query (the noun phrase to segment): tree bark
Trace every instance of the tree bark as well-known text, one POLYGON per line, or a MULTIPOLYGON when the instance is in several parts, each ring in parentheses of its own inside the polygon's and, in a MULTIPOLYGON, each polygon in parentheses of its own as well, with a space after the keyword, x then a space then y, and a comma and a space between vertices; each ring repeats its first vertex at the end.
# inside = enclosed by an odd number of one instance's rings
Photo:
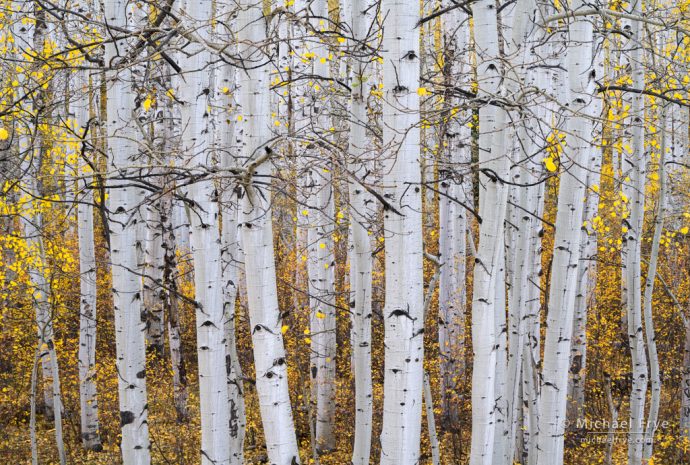
MULTIPOLYGON (((367 56, 359 58, 355 55, 352 59, 350 84, 352 88, 350 104, 351 115, 348 154, 348 169, 352 175, 348 182, 350 209, 349 215, 351 244, 349 252, 350 278, 351 344, 355 389, 355 425, 352 465, 369 465, 371 456, 373 401, 371 355, 372 289, 373 250, 371 230, 376 212, 372 195, 354 179, 364 179, 372 169, 372 147, 374 143, 374 135, 369 129, 367 82, 372 78, 372 65, 367 56)), ((354 42, 349 46, 370 41, 369 32, 375 20, 374 0, 354 0, 352 7, 352 18, 340 18, 351 22, 354 42)))
POLYGON ((249 0, 241 0, 237 22, 239 54, 246 64, 255 64, 238 75, 239 96, 238 101, 238 135, 241 140, 241 156, 248 165, 248 171, 243 182, 243 193, 240 215, 241 242, 244 253, 245 270, 247 277, 247 294, 255 363, 256 384, 269 461, 277 465, 291 465, 300 461, 288 388, 287 364, 282 334, 282 319, 278 303, 271 217, 270 182, 271 169, 269 165, 273 149, 268 145, 271 137, 270 128, 268 71, 263 54, 257 46, 266 40, 266 22, 261 5, 249 0))
MULTIPOLYGON (((594 75, 592 67, 592 52, 593 28, 588 18, 576 17, 569 25, 570 44, 566 54, 570 95, 569 106, 573 113, 568 115, 567 126, 566 147, 561 155, 561 165, 568 168, 561 175, 558 199, 547 321, 539 412, 538 463, 563 464, 563 453, 569 360, 576 289, 571 283, 575 282, 579 264, 584 188, 582 180, 589 165, 587 155, 591 149, 592 117, 587 111, 594 102, 594 75)), ((584 6, 580 0, 576 0, 571 6, 573 12, 584 6)))
MULTIPOLYGON (((138 189, 120 180, 135 175, 132 165, 137 162, 137 130, 133 125, 136 95, 131 85, 135 79, 129 66, 119 67, 130 49, 132 37, 123 36, 105 45, 105 60, 113 69, 106 72, 107 86, 107 96, 108 166, 109 170, 108 201, 112 278, 115 321, 120 421, 122 431, 121 450, 124 465, 148 465, 151 461, 147 418, 148 410, 146 386, 145 323, 142 311, 140 276, 133 274, 137 267, 136 235, 136 226, 131 219, 136 215, 139 202, 138 189)), ((118 0, 106 0, 105 5, 105 19, 109 25, 124 28, 139 24, 138 20, 132 23, 131 16, 141 17, 142 11, 133 4, 118 0)))
POLYGON ((385 354, 383 428, 381 436, 381 465, 411 465, 419 463, 423 380, 424 335, 423 307, 424 293, 422 227, 422 202, 419 123, 420 51, 418 22, 420 18, 420 4, 414 1, 383 0, 380 13, 388 20, 383 32, 383 80, 384 88, 383 121, 384 166, 383 173, 383 196, 388 204, 384 206, 385 251, 385 306, 383 314, 385 323, 385 354))

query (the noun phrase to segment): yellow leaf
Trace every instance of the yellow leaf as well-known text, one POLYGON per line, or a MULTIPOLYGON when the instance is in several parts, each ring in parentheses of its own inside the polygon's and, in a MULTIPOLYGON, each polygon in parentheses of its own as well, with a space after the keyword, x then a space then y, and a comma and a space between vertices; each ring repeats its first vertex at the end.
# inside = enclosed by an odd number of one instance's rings
POLYGON ((321 313, 323 312, 317 311, 315 316, 317 316, 315 317, 319 319, 323 319, 325 318, 325 314, 321 313))
POLYGON ((546 168, 549 172, 555 172, 557 169, 557 167, 553 161, 553 159, 551 158, 546 158, 543 160, 546 168))
POLYGON ((152 102, 151 98, 146 98, 143 103, 143 105, 142 105, 144 110, 147 111, 149 110, 152 104, 152 102))
POLYGON ((9 132, 4 128, 0 128, 0 140, 4 140, 8 139, 9 136, 9 132))
POLYGON ((281 328, 281 333, 284 334, 288 331, 289 327, 290 326, 284 325, 281 328))
POLYGON ((420 96, 424 96, 429 95, 429 93, 425 87, 421 87, 417 89, 417 94, 420 96))
POLYGON ((689 230, 690 229, 686 226, 680 229, 681 234, 688 234, 689 230))

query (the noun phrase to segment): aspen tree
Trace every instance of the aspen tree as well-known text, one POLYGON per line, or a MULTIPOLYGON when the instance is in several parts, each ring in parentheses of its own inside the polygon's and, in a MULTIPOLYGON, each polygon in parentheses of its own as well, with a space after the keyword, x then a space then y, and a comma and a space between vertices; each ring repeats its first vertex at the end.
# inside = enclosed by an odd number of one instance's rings
MULTIPOLYGON (((133 125, 135 102, 132 69, 126 61, 126 56, 131 47, 132 37, 122 36, 105 44, 105 61, 112 68, 106 72, 107 92, 108 170, 109 174, 108 191, 109 228, 115 322, 120 413, 122 458, 124 465, 146 465, 151 463, 147 416, 148 412, 146 384, 145 323, 142 319, 142 309, 140 277, 133 272, 137 268, 136 233, 136 226, 133 222, 139 206, 138 188, 121 181, 134 174, 133 164, 137 162, 138 153, 136 129, 133 125)), ((137 5, 119 0, 107 0, 105 4, 105 20, 109 25, 123 28, 140 22, 131 18, 141 18, 143 14, 137 5)))
POLYGON ((266 39, 266 18, 261 4, 251 0, 241 0, 239 4, 240 10, 236 21, 239 54, 246 68, 238 73, 238 98, 237 129, 241 145, 240 153, 247 170, 243 184, 243 192, 239 220, 246 276, 253 279, 247 279, 247 297, 253 345, 257 391, 269 462, 278 465, 291 465, 300 461, 288 388, 287 363, 282 334, 282 320, 278 304, 271 210, 270 190, 271 160, 273 150, 270 145, 271 141, 268 82, 269 76, 265 57, 259 47, 266 39))
POLYGON ((386 274, 385 279, 385 307, 383 313, 385 324, 385 356, 383 426, 381 437, 381 465, 413 465, 420 461, 420 445, 424 347, 423 288, 422 202, 419 121, 419 96, 423 93, 420 81, 420 50, 418 22, 420 18, 420 7, 417 1, 404 2, 383 0, 380 13, 387 19, 383 33, 383 83, 384 87, 383 126, 384 159, 383 176, 384 217, 386 274))
POLYGON ((375 22, 375 2, 371 0, 354 0, 351 11, 352 16, 344 19, 351 22, 353 38, 349 45, 353 54, 350 80, 352 87, 350 106, 351 115, 348 154, 348 169, 351 174, 348 185, 350 208, 350 224, 351 246, 349 251, 350 269, 350 302, 352 326, 351 333, 352 360, 355 382, 355 426, 352 459, 352 465, 369 465, 371 456, 373 401, 371 356, 372 292, 373 247, 371 235, 373 218, 375 214, 374 199, 359 182, 369 182, 366 178, 373 168, 371 148, 374 136, 369 128, 367 83, 371 81, 373 64, 369 61, 371 41, 370 32, 375 22))
MULTIPOLYGON (((539 434, 537 447, 538 463, 562 464, 567 393, 568 372, 576 287, 571 284, 576 279, 580 256, 580 231, 582 223, 584 188, 584 174, 588 166, 587 155, 591 149, 592 124, 590 111, 593 104, 595 71, 592 66, 593 27, 590 19, 575 15, 568 27, 570 41, 566 54, 566 67, 568 71, 569 109, 566 126, 567 130, 565 149, 561 155, 561 166, 568 169, 561 174, 558 197, 547 323, 541 379, 541 393, 539 409, 539 434)), ((576 12, 584 5, 577 0, 570 6, 576 12)))

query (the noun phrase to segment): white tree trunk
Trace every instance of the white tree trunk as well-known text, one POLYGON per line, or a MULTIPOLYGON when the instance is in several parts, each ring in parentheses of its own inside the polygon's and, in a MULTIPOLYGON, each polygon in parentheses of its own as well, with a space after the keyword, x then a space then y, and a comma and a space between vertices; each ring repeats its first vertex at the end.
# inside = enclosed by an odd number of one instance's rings
MULTIPOLYGON (((226 319, 225 326, 227 359, 226 366, 230 418, 231 464, 241 465, 245 462, 243 453, 246 422, 243 375, 237 351, 236 328, 236 303, 240 276, 241 252, 239 241, 238 214, 239 201, 234 180, 222 179, 219 184, 222 221, 222 266, 226 319)), ((232 94, 236 87, 236 77, 234 68, 225 64, 220 67, 220 89, 231 89, 231 92, 223 92, 220 99, 223 110, 219 112, 218 125, 216 129, 216 155, 220 161, 221 168, 227 170, 234 168, 237 163, 236 157, 238 149, 236 130, 236 113, 231 110, 234 106, 232 94)), ((221 11, 221 20, 230 25, 229 11, 221 11)), ((223 176, 230 176, 225 171, 223 176)), ((230 38, 229 34, 222 36, 230 38)))
POLYGON ((440 465, 440 448, 436 430, 434 413, 434 409, 429 376, 426 372, 424 375, 424 401, 426 409, 427 420, 432 457, 432 465, 440 465))
MULTIPOLYGON (((348 183, 350 208, 350 228, 351 246, 349 251, 350 273, 350 297, 349 304, 352 316, 351 345, 355 387, 355 426, 352 465, 369 465, 371 456, 373 402, 371 356, 372 287, 373 248, 370 230, 375 213, 374 200, 367 190, 351 178, 348 183)), ((355 56, 351 65, 351 116, 348 153, 348 169, 353 177, 360 181, 371 169, 371 148, 374 144, 374 135, 368 130, 369 124, 366 84, 372 77, 371 64, 368 56, 360 58, 355 56)), ((352 17, 340 18, 350 22, 355 43, 366 41, 375 18, 374 9, 375 0, 354 0, 352 7, 352 17)))
POLYGON ((268 160, 273 152, 268 145, 271 137, 270 101, 268 67, 259 65, 265 62, 265 58, 257 46, 266 40, 266 20, 263 14, 262 5, 251 0, 241 0, 237 22, 239 54, 247 64, 255 64, 238 75, 239 96, 238 101, 238 136, 242 142, 241 155, 249 171, 245 179, 240 215, 241 242, 244 253, 245 270, 247 277, 247 294, 254 352, 256 383, 267 450, 270 463, 277 465, 291 465, 300 461, 293 420, 288 387, 287 368, 282 333, 282 320, 278 303, 271 217, 270 182, 271 169, 268 160))
MULTIPOLYGON (((330 149, 319 139, 326 139, 331 123, 329 111, 328 91, 319 91, 316 86, 310 88, 310 123, 314 128, 313 150, 308 154, 315 158, 311 161, 306 175, 308 191, 309 219, 308 236, 308 265, 310 308, 311 351, 310 362, 313 401, 316 407, 315 418, 316 423, 315 436, 316 448, 320 452, 333 450, 336 446, 334 430, 335 424, 335 378, 336 332, 335 291, 335 262, 333 237, 334 209, 331 157, 330 149), (325 160, 320 163, 313 160, 325 160)), ((330 77, 329 51, 324 37, 318 36, 313 47, 313 72, 315 76, 330 77)), ((316 0, 311 3, 311 27, 323 35, 328 30, 328 0, 316 0)), ((328 89, 328 81, 321 81, 321 87, 328 89)))
MULTIPOLYGON (((194 203, 191 214, 191 245, 194 261, 195 298, 197 302, 196 315, 201 431, 201 448, 202 464, 224 465, 229 463, 233 452, 230 448, 230 417, 226 365, 226 350, 224 290, 221 261, 221 241, 216 186, 214 179, 208 172, 208 167, 215 165, 213 154, 215 115, 207 109, 216 96, 218 67, 212 64, 213 57, 207 49, 198 43, 192 43, 185 50, 186 55, 179 63, 185 71, 178 96, 183 103, 181 113, 183 152, 195 174, 206 175, 189 186, 188 196, 194 203)), ((188 3, 183 13, 201 38, 208 40, 211 35, 211 22, 213 11, 211 2, 205 1, 197 4, 188 3)))
POLYGON ((653 317, 653 301, 654 283, 656 279, 660 242, 663 231, 664 219, 664 211, 666 199, 666 176, 665 172, 666 154, 666 133, 665 129, 666 111, 665 105, 659 115, 661 122, 660 128, 661 136, 658 174, 659 178, 659 193, 657 201, 657 207, 652 245, 648 267, 644 293, 644 323, 650 372, 651 394, 643 451, 643 460, 646 464, 653 455, 654 436, 657 425, 661 396, 661 380, 658 354, 657 350, 655 329, 653 317))
MULTIPOLYGON (((160 202, 154 199, 146 208, 145 228, 143 245, 145 254, 144 269, 143 303, 147 320, 147 348, 158 356, 162 356, 164 347, 164 303, 162 298, 164 295, 160 287, 162 280, 164 261, 164 254, 162 236, 160 202)), ((160 174, 154 179, 160 182, 160 174)))
MULTIPOLYGON (((77 184, 81 193, 77 209, 78 225, 77 229, 79 244, 80 294, 80 320, 78 361, 79 359, 79 372, 81 435, 82 444, 87 450, 102 450, 99 431, 98 408, 96 377, 96 338, 97 328, 96 324, 97 292, 96 260, 94 238, 94 198, 93 191, 94 187, 92 171, 80 156, 78 163, 78 176, 82 178, 77 184)), ((86 73, 81 71, 75 80, 74 92, 80 95, 78 103, 74 104, 77 127, 83 137, 89 134, 89 102, 91 91, 86 73)), ((83 140, 81 144, 88 144, 89 140, 83 140)))
MULTIPOLYGON (((592 67, 592 24, 588 18, 576 17, 569 25, 570 43, 565 57, 568 71, 569 107, 572 113, 568 115, 567 126, 566 146, 561 156, 561 164, 568 169, 561 174, 557 210, 546 335, 545 341, 539 412, 538 463, 563 464, 563 441, 565 422, 569 360, 576 289, 572 284, 576 279, 580 255, 580 231, 582 223, 584 188, 584 174, 588 166, 587 155, 591 149, 592 123, 587 109, 594 103, 594 77, 592 67)), ((584 5, 580 0, 575 0, 570 9, 576 11, 584 5)))
MULTIPOLYGON (((577 288, 575 302, 573 336, 570 359, 570 372, 569 376, 567 417, 570 425, 576 425, 577 421, 584 418, 587 351, 587 313, 593 301, 597 275, 596 257, 597 253, 597 239, 596 232, 593 227, 593 219, 598 215, 600 198, 599 193, 599 188, 603 155, 601 148, 593 145, 587 156, 589 170, 586 174, 586 199, 583 214, 583 221, 580 246, 580 265, 577 275, 577 288)), ((593 42, 592 49, 594 54, 595 72, 603 74, 603 66, 602 53, 598 52, 597 43, 593 42)), ((603 124, 599 119, 595 119, 591 137, 603 137, 603 124)), ((601 100, 597 99, 592 104, 591 114, 598 118, 601 114, 602 110, 601 100)))
MULTIPOLYGON (((627 198, 626 205, 629 213, 624 216, 623 226, 629 230, 623 233, 622 251, 624 268, 623 273, 626 294, 627 331, 632 363, 632 388, 630 396, 630 426, 628 446, 628 465, 638 465, 642 464, 643 440, 645 429, 644 415, 648 378, 648 367, 645 348, 642 318, 641 259, 641 245, 644 214, 646 168, 644 131, 644 95, 634 94, 630 97, 631 101, 630 117, 627 123, 631 133, 624 136, 630 137, 632 153, 628 153, 624 149, 622 169, 624 174, 623 193, 627 198)), ((642 33, 642 25, 640 21, 630 21, 631 36, 625 50, 626 58, 632 77, 634 88, 644 88, 643 52, 641 47, 642 33)), ((636 0, 632 5, 632 12, 637 15, 641 11, 640 0, 636 0)))
POLYGON ((381 465, 413 465, 419 463, 423 380, 424 333, 423 308, 424 293, 422 227, 422 202, 419 123, 420 51, 418 22, 420 18, 420 4, 415 1, 383 0, 380 12, 387 21, 383 33, 383 81, 384 87, 383 120, 384 165, 383 176, 383 196, 388 204, 384 206, 385 249, 385 306, 383 314, 385 325, 385 354, 383 428, 381 436, 381 465))
MULTIPOLYGON (((472 311, 472 336, 474 353, 472 383, 472 435, 470 457, 470 465, 492 464, 494 444, 496 397, 495 386, 497 353, 496 314, 498 305, 496 289, 499 285, 501 262, 504 256, 504 221, 506 213, 507 191, 502 180, 507 178, 507 158, 504 153, 505 143, 503 134, 506 112, 497 106, 487 104, 479 108, 479 168, 493 171, 492 175, 481 173, 479 177, 479 214, 482 219, 479 230, 479 245, 475 258, 472 311)), ((474 29, 484 31, 475 37, 475 46, 477 57, 477 71, 478 95, 484 98, 498 97, 500 79, 499 42, 496 5, 492 0, 480 0, 472 5, 474 29)))
MULTIPOLYGON (((137 189, 117 179, 133 175, 132 165, 138 152, 137 143, 137 129, 133 126, 135 95, 132 86, 134 78, 127 63, 121 69, 117 68, 130 49, 129 36, 124 36, 115 41, 106 43, 105 62, 115 69, 106 73, 107 85, 108 175, 108 200, 113 296, 115 320, 120 418, 122 433, 121 450, 124 465, 148 465, 151 461, 147 417, 148 412, 146 387, 145 322, 142 318, 142 310, 140 278, 132 272, 137 268, 136 231, 132 219, 136 214, 139 202, 137 189)), ((142 14, 136 5, 119 0, 107 0, 105 4, 105 19, 109 25, 124 28, 138 24, 131 18, 142 14)))

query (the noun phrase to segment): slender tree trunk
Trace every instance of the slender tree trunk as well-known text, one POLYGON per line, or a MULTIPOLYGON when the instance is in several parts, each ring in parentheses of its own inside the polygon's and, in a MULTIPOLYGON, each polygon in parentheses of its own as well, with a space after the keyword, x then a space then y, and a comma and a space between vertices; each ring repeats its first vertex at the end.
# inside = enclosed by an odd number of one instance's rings
MULTIPOLYGON (((541 394, 539 410, 539 435, 537 449, 537 463, 563 464, 563 453, 569 360, 576 289, 572 284, 576 279, 580 255, 580 231, 582 224, 584 185, 582 181, 589 164, 587 155, 591 149, 592 122, 587 110, 594 102, 594 74, 592 68, 592 51, 593 29, 589 18, 575 17, 569 25, 569 34, 571 43, 567 50, 566 60, 570 93, 569 101, 572 114, 568 115, 567 126, 566 147, 561 155, 561 165, 568 168, 561 175, 558 199, 548 310, 543 367, 541 378, 541 394)), ((575 0, 571 7, 574 12, 583 6, 580 0, 575 0)))
MULTIPOLYGON (((179 319, 177 276, 177 263, 175 233, 174 225, 172 217, 174 204, 172 190, 161 198, 161 209, 163 213, 161 218, 164 254, 162 280, 166 288, 164 305, 167 325, 169 350, 173 376, 173 399, 178 423, 185 423, 190 419, 187 404, 188 396, 188 386, 185 362, 182 351, 181 329, 179 319)), ((168 110, 167 115, 172 115, 168 110)), ((166 138, 169 142, 172 138, 166 138)))
MULTIPOLYGON (((613 398, 611 388, 611 375, 605 374, 604 386, 608 407, 611 413, 611 425, 616 424, 618 420, 620 403, 616 404, 613 398)), ((607 441, 606 454, 604 463, 607 465, 613 465, 613 450, 615 443, 615 429, 610 425, 607 435, 607 441)))
MULTIPOLYGON (((581 233, 580 252, 580 265, 577 276, 573 336, 570 359, 570 372, 569 376, 567 417, 570 425, 576 425, 579 420, 584 419, 586 366, 587 356, 587 313, 593 301, 596 282, 596 273, 597 237, 592 225, 593 219, 598 215, 600 198, 599 193, 599 188, 602 160, 602 150, 598 147, 592 146, 588 156, 588 163, 591 170, 586 174, 587 180, 586 202, 583 213, 583 225, 581 233)), ((598 116, 601 112, 600 101, 596 99, 592 113, 598 116)), ((603 130, 603 124, 595 122, 593 134, 601 134, 603 130)), ((595 57, 595 63, 600 63, 599 59, 595 57)))
POLYGON ((416 25, 420 17, 420 4, 415 1, 401 2, 384 0, 380 12, 388 20, 383 32, 383 80, 384 88, 383 121, 383 141, 386 152, 384 158, 383 195, 389 205, 384 205, 385 251, 385 306, 383 314, 385 323, 385 354, 383 428, 381 436, 381 465, 412 465, 420 462, 421 413, 423 384, 424 331, 423 308, 424 301, 422 225, 422 202, 419 126, 419 30, 416 25))
MULTIPOLYGON (((351 174, 348 185, 350 208, 350 279, 351 337, 352 359, 355 383, 355 428, 352 461, 352 465, 369 465, 371 456, 373 402, 371 356, 372 286, 373 249, 370 231, 375 214, 374 200, 365 188, 357 183, 371 171, 371 148, 374 142, 374 135, 367 129, 370 125, 368 114, 366 84, 372 77, 372 66, 367 57, 358 58, 356 54, 351 65, 351 113, 348 168, 351 174)), ((352 7, 352 18, 340 18, 351 23, 355 44, 366 42, 375 19, 374 0, 354 0, 352 7)))
POLYGON ((425 372, 424 379, 424 401, 426 409, 427 420, 432 457, 432 465, 440 465, 440 450, 438 438, 436 430, 434 412, 430 381, 429 380, 429 375, 425 372))
MULTIPOLYGON (((164 347, 164 311, 163 292, 160 287, 164 264, 164 253, 162 243, 160 202, 155 200, 148 206, 145 219, 144 246, 145 257, 143 267, 144 275, 143 298, 144 310, 147 317, 147 348, 160 357, 163 353, 164 347)), ((162 180, 159 172, 155 180, 162 180)))
MULTIPOLYGON (((28 249, 35 255, 34 262, 46 263, 43 256, 42 217, 41 212, 35 209, 33 200, 39 193, 39 180, 41 165, 41 139, 40 128, 33 124, 18 131, 17 146, 20 167, 26 181, 23 187, 28 194, 28 198, 20 203, 21 223, 28 249)), ((38 337, 43 385, 43 399, 45 418, 54 419, 52 392, 52 382, 54 376, 47 343, 52 343, 53 333, 53 325, 46 279, 41 268, 33 264, 28 272, 34 288, 35 309, 38 337)), ((45 27, 44 20, 39 21, 34 15, 34 2, 17 2, 14 6, 16 17, 13 30, 14 40, 27 46, 39 41, 45 27)), ((34 99, 40 99, 30 82, 29 72, 34 68, 27 64, 25 72, 16 74, 19 86, 28 86, 27 91, 26 111, 30 112, 34 111, 34 99)), ((17 60, 21 62, 24 58, 18 55, 17 60)))
MULTIPOLYGON (((225 299, 226 368, 230 417, 231 465, 242 465, 244 461, 244 445, 246 422, 243 374, 237 351, 236 328, 236 305, 240 275, 240 251, 239 237, 237 183, 223 179, 220 183, 220 198, 222 217, 222 271, 225 299)), ((217 143, 216 154, 223 169, 235 168, 238 148, 237 141, 237 115, 229 109, 234 107, 230 91, 226 92, 225 89, 236 89, 235 71, 230 65, 222 65, 220 69, 220 87, 223 91, 221 97, 225 111, 220 112, 216 138, 217 143)), ((230 25, 229 16, 232 11, 221 11, 221 19, 230 25)), ((225 34, 221 36, 230 38, 225 34)))
MULTIPOLYGON (((160 200, 160 216, 163 256, 163 268, 162 272, 164 317, 166 323, 172 371, 173 393, 173 402, 175 406, 177 423, 185 423, 190 419, 187 403, 189 395, 185 358, 183 353, 179 315, 179 297, 177 268, 178 264, 177 255, 178 247, 185 247, 182 242, 177 240, 180 235, 186 235, 187 242, 189 238, 189 230, 180 228, 175 218, 181 204, 174 199, 175 188, 174 180, 166 176, 163 182, 165 191, 160 200)), ((166 98, 159 106, 161 118, 163 122, 161 148, 163 158, 169 166, 175 166, 181 150, 179 105, 170 98, 166 98)), ((161 94, 168 89, 178 87, 180 77, 171 78, 166 74, 169 69, 166 65, 166 70, 161 77, 161 94)))
MULTIPOLYGON (((195 173, 207 175, 189 186, 188 196, 194 203, 191 215, 191 231, 190 240, 194 263, 195 298, 197 302, 196 315, 201 431, 201 448, 202 464, 229 465, 233 453, 230 449, 230 414, 227 382, 224 289, 222 276, 220 224, 215 177, 208 174, 208 167, 213 166, 214 129, 217 123, 214 113, 208 110, 217 95, 218 66, 213 64, 213 55, 199 43, 193 43, 185 49, 186 56, 179 61, 185 72, 179 95, 183 103, 181 111, 182 138, 184 154, 190 161, 190 167, 195 173)), ((197 4, 187 3, 185 12, 199 36, 207 40, 212 37, 211 25, 214 12, 211 3, 206 1, 197 4)))
POLYGON ((270 182, 271 169, 269 165, 273 150, 268 144, 270 140, 269 87, 267 66, 263 65, 265 59, 257 45, 266 41, 266 22, 261 5, 249 0, 241 0, 237 22, 239 54, 247 64, 256 64, 238 75, 239 97, 238 135, 242 142, 241 156, 248 163, 240 214, 241 239, 247 278, 247 294, 254 352, 257 390, 269 461, 277 465, 291 465, 300 461, 289 395, 286 358, 282 335, 282 320, 278 304, 271 217, 270 182))
POLYGON ((647 342, 647 352, 650 371, 651 393, 650 405, 648 414, 643 451, 643 460, 646 464, 652 456, 654 436, 658 419, 661 396, 661 380, 653 315, 653 301, 654 283, 656 279, 660 242, 663 231, 664 219, 664 211, 666 199, 665 159, 666 153, 666 133, 665 129, 666 111, 665 105, 660 112, 661 126, 661 138, 658 173, 659 177, 659 191, 653 238, 644 292, 644 316, 645 334, 647 342))
MULTIPOLYGON (((118 179, 134 176, 133 164, 138 153, 136 129, 133 125, 135 96, 132 86, 134 78, 128 66, 118 67, 130 49, 130 36, 123 36, 114 41, 106 43, 105 60, 114 69, 107 72, 107 114, 109 182, 108 201, 113 294, 115 321, 120 419, 122 433, 121 448, 124 465, 148 465, 151 461, 147 417, 148 412, 146 387, 145 322, 142 318, 142 310, 140 278, 133 273, 137 266, 137 250, 132 246, 136 241, 136 230, 132 220, 139 202, 137 189, 118 179)), ((109 25, 124 28, 136 26, 128 18, 133 15, 138 16, 142 14, 135 5, 121 0, 107 0, 105 4, 105 19, 109 25)))
MULTIPOLYGON (((472 435, 470 457, 470 465, 492 464, 493 455, 497 397, 495 392, 498 335, 496 331, 496 314, 506 308, 498 309, 496 288, 502 285, 501 262, 504 256, 504 221, 506 213, 507 190, 502 180, 507 178, 507 158, 504 152, 505 142, 502 136, 507 113, 499 106, 485 105, 479 108, 479 162, 482 168, 493 170, 495 176, 479 175, 479 214, 482 219, 479 230, 479 245, 475 258, 472 311, 473 366, 472 385, 472 435)), ((475 47, 477 55, 477 69, 478 95, 487 98, 498 96, 501 77, 498 28, 496 6, 492 0, 480 0, 472 5, 474 28, 484 32, 475 36, 475 47)))
MULTIPOLYGON (((80 156, 78 163, 78 176, 84 177, 77 185, 82 189, 78 206, 78 226, 80 282, 80 321, 78 358, 79 362, 80 411, 81 415, 81 441, 86 449, 100 451, 102 447, 99 430, 97 389, 96 382, 96 339, 97 327, 96 323, 97 291, 96 260, 94 238, 94 213, 93 209, 94 199, 93 191, 94 187, 92 171, 80 156)), ((80 72, 73 90, 83 94, 75 108, 77 126, 82 132, 81 137, 86 138, 88 134, 90 89, 86 73, 80 72)), ((81 140, 82 146, 89 146, 88 140, 81 140)))
MULTIPOLYGON (((632 94, 629 123, 632 153, 624 152, 623 177, 623 200, 628 209, 623 222, 623 272, 627 296, 627 331, 632 363, 632 388, 630 396, 630 426, 628 446, 628 465, 638 465, 642 463, 645 406, 648 378, 648 372, 642 320, 641 257, 641 244, 644 219, 645 185, 646 180, 644 127, 644 95, 632 94)), ((642 45, 642 25, 640 21, 630 21, 631 34, 625 51, 634 86, 638 88, 644 88, 644 77, 642 45)), ((632 5, 633 14, 640 14, 640 0, 635 0, 632 5)))

